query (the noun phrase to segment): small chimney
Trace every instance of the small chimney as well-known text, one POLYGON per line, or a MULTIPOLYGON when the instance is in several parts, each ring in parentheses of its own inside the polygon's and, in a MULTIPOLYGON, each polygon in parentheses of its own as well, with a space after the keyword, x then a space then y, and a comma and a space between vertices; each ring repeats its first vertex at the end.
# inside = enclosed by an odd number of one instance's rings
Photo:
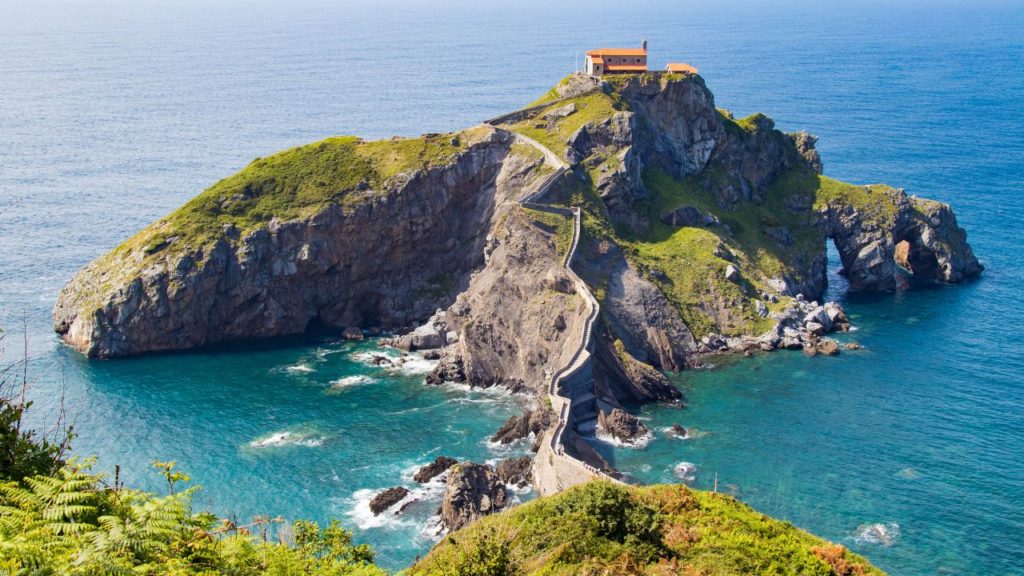
POLYGON ((647 49, 647 40, 645 36, 642 40, 642 48, 646 53, 647 49))

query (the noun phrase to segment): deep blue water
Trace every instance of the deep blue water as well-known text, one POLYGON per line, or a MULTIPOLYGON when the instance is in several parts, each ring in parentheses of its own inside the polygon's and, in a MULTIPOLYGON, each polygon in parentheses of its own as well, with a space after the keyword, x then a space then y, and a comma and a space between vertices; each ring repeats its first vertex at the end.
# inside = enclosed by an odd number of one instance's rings
POLYGON ((688 442, 659 436, 644 449, 613 449, 619 467, 645 481, 670 481, 680 461, 696 465, 695 485, 734 492, 761 510, 848 545, 895 574, 1010 574, 1024 571, 1024 384, 1021 237, 1024 221, 1024 8, 1016 2, 814 4, 651 1, 630 4, 593 2, 223 2, 0 2, 0 324, 8 331, 5 359, 13 359, 22 318, 27 323, 38 418, 44 423, 58 406, 62 380, 78 423, 77 455, 97 454, 105 471, 120 463, 129 482, 158 489, 149 461, 175 459, 204 487, 199 504, 243 518, 259 513, 321 519, 334 515, 380 549, 381 561, 398 568, 429 546, 430 499, 404 521, 371 522, 361 511, 368 491, 406 481, 409 469, 441 453, 486 460, 504 455, 484 440, 517 406, 517 400, 451 388, 425 388, 420 374, 370 369, 359 359, 373 344, 349 345, 324 340, 111 362, 88 362, 60 346, 50 332, 49 312, 57 291, 76 269, 254 157, 331 135, 353 133, 369 138, 457 129, 530 101, 572 69, 576 53, 598 45, 635 44, 646 33, 655 65, 678 59, 697 65, 722 106, 738 114, 765 111, 785 130, 806 129, 818 135, 827 174, 855 182, 884 181, 953 204, 987 270, 982 280, 958 287, 924 288, 887 296, 846 296, 838 281, 833 293, 846 301, 866 350, 830 359, 778 353, 678 376, 690 399, 687 409, 643 408, 655 431, 677 421, 708 433, 688 442), (898 523, 900 535, 887 546, 856 539, 860 525, 898 523), (286 445, 255 448, 252 443, 289 431, 286 445), (361 375, 372 380, 332 390, 332 382, 361 375))

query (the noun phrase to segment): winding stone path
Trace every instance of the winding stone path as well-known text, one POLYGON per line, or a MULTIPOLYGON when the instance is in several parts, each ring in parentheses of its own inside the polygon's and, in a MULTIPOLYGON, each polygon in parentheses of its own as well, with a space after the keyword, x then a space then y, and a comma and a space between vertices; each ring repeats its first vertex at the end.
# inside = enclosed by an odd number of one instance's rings
MULTIPOLYGON (((556 168, 534 192, 518 202, 525 207, 573 218, 573 234, 570 246, 563 261, 563 266, 569 275, 577 292, 584 299, 588 312, 583 333, 570 360, 554 373, 545 375, 551 409, 559 415, 557 425, 546 433, 534 461, 533 470, 534 484, 541 496, 553 494, 571 486, 597 478, 603 478, 618 482, 622 481, 599 470, 572 454, 563 443, 564 434, 573 421, 574 399, 593 397, 594 382, 592 376, 590 350, 594 324, 600 310, 599 304, 587 285, 572 269, 581 234, 581 212, 579 207, 565 208, 539 202, 569 170, 569 165, 550 149, 532 138, 509 131, 517 140, 533 147, 542 153, 546 163, 556 168)), ((485 122, 490 125, 501 123, 502 117, 485 122)), ((532 109, 525 109, 517 112, 527 112, 532 109)))

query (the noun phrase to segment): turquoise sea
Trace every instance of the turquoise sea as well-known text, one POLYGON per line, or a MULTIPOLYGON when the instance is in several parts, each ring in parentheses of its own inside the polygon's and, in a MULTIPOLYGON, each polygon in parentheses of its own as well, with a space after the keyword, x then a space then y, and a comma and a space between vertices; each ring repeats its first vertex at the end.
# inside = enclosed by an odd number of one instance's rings
POLYGON ((197 503, 241 520, 258 513, 325 520, 334 516, 378 548, 381 562, 397 569, 428 549, 439 486, 422 487, 422 502, 404 518, 372 519, 364 509, 372 490, 410 482, 411 470, 440 454, 487 461, 523 452, 526 446, 494 447, 485 439, 523 400, 499 393, 422 386, 422 360, 391 371, 366 365, 372 341, 356 345, 315 337, 121 361, 87 361, 59 345, 50 330, 49 312, 58 290, 80 266, 255 157, 331 135, 352 133, 372 138, 457 129, 531 101, 573 69, 576 54, 599 45, 634 45, 646 34, 655 66, 678 59, 697 65, 720 105, 740 115, 763 110, 785 130, 806 129, 818 135, 827 174, 855 182, 884 181, 953 205, 987 271, 979 281, 956 287, 912 287, 893 295, 849 295, 833 273, 831 295, 844 301, 859 330, 843 338, 863 343, 865 350, 827 359, 784 353, 728 361, 675 377, 689 398, 685 410, 653 406, 638 409, 657 435, 644 449, 600 446, 621 469, 644 482, 674 481, 684 461, 691 484, 732 492, 759 509, 851 547, 894 574, 1024 574, 1024 265, 1024 6, 1019 2, 753 2, 641 1, 632 3, 452 1, 430 2, 40 0, 31 3, 0 0, 0 320, 6 362, 19 356, 26 327, 38 426, 51 421, 63 393, 77 423, 76 455, 97 455, 102 471, 120 465, 127 483, 160 489, 149 462, 174 459, 204 488, 197 503), (676 422, 703 432, 690 440, 669 439, 660 431, 676 422), (873 537, 876 523, 886 527, 888 538, 873 537))

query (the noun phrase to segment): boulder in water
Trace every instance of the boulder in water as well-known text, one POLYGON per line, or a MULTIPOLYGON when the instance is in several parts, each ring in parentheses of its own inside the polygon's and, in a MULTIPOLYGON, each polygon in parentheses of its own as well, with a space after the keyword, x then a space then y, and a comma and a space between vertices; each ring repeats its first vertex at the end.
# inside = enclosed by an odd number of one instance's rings
POLYGON ((446 456, 438 456, 433 462, 422 467, 414 475, 413 480, 418 483, 424 483, 429 481, 437 476, 446 472, 453 466, 457 464, 457 460, 446 456))
POLYGON ((376 516, 383 512, 403 499, 409 494, 409 489, 399 486, 386 489, 376 494, 372 499, 369 504, 371 512, 376 516))

